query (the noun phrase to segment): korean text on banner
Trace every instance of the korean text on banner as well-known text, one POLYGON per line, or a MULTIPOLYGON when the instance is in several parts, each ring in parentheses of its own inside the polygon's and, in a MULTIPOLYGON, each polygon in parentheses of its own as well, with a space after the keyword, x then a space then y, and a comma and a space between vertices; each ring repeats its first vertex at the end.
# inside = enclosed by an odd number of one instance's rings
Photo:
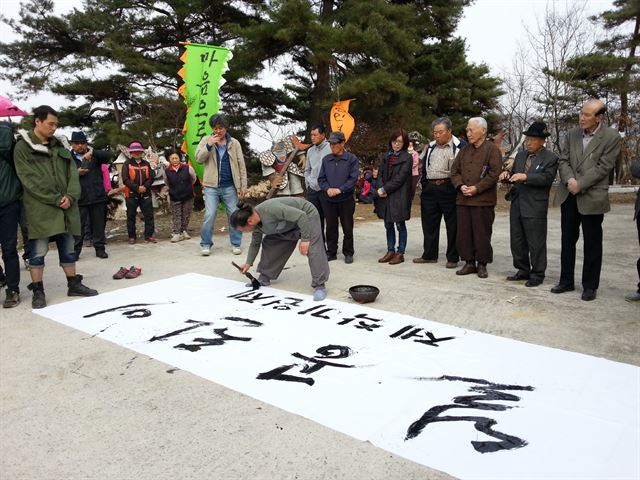
POLYGON ((219 88, 224 84, 223 74, 228 70, 228 61, 233 57, 229 49, 209 45, 193 44, 185 44, 186 51, 181 58, 184 65, 179 72, 185 83, 179 87, 179 92, 184 98, 187 109, 186 119, 183 130, 185 135, 185 139, 182 148, 187 154, 199 178, 202 178, 203 166, 194 161, 196 148, 203 136, 211 134, 212 130, 209 124, 209 118, 220 110, 219 88))
POLYGON ((349 104, 353 99, 335 102, 332 107, 330 115, 330 122, 332 131, 340 131, 344 133, 346 140, 350 138, 355 126, 355 120, 349 112, 349 104))

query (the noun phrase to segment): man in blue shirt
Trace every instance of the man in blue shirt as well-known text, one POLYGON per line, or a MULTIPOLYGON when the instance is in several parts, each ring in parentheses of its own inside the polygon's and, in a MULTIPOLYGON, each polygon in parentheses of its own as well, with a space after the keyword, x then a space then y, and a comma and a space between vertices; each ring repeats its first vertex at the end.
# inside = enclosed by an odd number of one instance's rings
POLYGON ((326 238, 328 261, 337 259, 338 239, 338 219, 340 222, 343 233, 342 251, 344 256, 345 263, 349 264, 353 263, 354 247, 353 234, 355 203, 354 192, 359 173, 359 159, 354 155, 344 149, 346 140, 343 132, 332 132, 328 140, 331 150, 331 154, 324 157, 318 178, 318 184, 321 190, 321 202, 326 224, 326 238))

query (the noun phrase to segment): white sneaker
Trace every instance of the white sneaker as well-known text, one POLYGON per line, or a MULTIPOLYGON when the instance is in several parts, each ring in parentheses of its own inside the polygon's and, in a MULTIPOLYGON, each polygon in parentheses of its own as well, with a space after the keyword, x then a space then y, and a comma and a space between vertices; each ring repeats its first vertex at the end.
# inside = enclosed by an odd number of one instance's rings
POLYGON ((204 256, 209 256, 211 252, 211 247, 209 247, 203 246, 205 247, 201 247, 201 255, 204 256))
POLYGON ((182 235, 183 239, 187 239, 185 240, 191 239, 191 238, 187 231, 186 230, 182 232, 182 235))
POLYGON ((179 242, 179 241, 183 240, 183 235, 181 234, 173 234, 170 241, 173 243, 179 242))
POLYGON ((242 252, 241 248, 238 246, 234 246, 232 249, 232 253, 235 255, 240 255, 242 252))

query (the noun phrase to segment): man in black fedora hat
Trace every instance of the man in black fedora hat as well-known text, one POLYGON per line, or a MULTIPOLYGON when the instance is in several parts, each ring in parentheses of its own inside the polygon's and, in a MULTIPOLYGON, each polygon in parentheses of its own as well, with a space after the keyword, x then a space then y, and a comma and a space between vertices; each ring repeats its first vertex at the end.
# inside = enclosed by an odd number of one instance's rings
POLYGON ((534 122, 525 133, 525 148, 516 155, 512 170, 501 172, 500 180, 513 184, 506 198, 511 201, 510 216, 510 242, 514 268, 518 269, 515 274, 507 277, 508 281, 526 281, 525 286, 534 287, 542 284, 547 264, 546 238, 547 234, 547 217, 550 188, 556 176, 558 165, 558 156, 544 147, 545 140, 550 135, 544 122, 534 122))
POLYGON ((109 258, 105 248, 106 242, 105 231, 107 196, 103 180, 102 165, 109 162, 110 156, 109 152, 96 150, 88 146, 87 137, 83 131, 73 131, 70 140, 71 149, 70 153, 76 164, 80 180, 81 194, 79 201, 82 235, 75 237, 74 251, 79 259, 83 244, 83 240, 90 240, 98 258, 109 258), (85 238, 88 232, 90 232, 90 238, 85 238))

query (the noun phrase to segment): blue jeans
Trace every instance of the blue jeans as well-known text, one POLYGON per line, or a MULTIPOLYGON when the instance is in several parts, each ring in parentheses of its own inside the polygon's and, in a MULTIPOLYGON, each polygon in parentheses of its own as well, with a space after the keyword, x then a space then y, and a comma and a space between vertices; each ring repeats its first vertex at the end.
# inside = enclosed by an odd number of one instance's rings
POLYGON ((397 253, 404 254, 406 249, 407 241, 407 230, 405 222, 398 222, 394 224, 393 222, 385 222, 386 235, 387 239, 387 246, 388 252, 396 252, 395 245, 396 238, 394 225, 397 227, 399 240, 398 239, 398 244, 397 253))
POLYGON ((54 241, 57 246, 59 259, 61 267, 67 267, 74 266, 76 261, 76 255, 74 249, 74 237, 69 233, 61 233, 48 238, 38 239, 29 239, 30 249, 29 268, 44 268, 45 262, 45 257, 49 249, 49 242, 54 241))
MULTIPOLYGON (((216 188, 210 187, 204 187, 204 192, 205 212, 201 229, 201 240, 200 245, 203 247, 210 247, 214 244, 212 236, 218 207, 221 200, 225 203, 228 220, 237 207, 238 198, 236 190, 234 186, 228 187, 220 187, 216 188)), ((233 246, 241 246, 242 234, 239 230, 232 228, 229 224, 229 233, 230 241, 233 246)))

